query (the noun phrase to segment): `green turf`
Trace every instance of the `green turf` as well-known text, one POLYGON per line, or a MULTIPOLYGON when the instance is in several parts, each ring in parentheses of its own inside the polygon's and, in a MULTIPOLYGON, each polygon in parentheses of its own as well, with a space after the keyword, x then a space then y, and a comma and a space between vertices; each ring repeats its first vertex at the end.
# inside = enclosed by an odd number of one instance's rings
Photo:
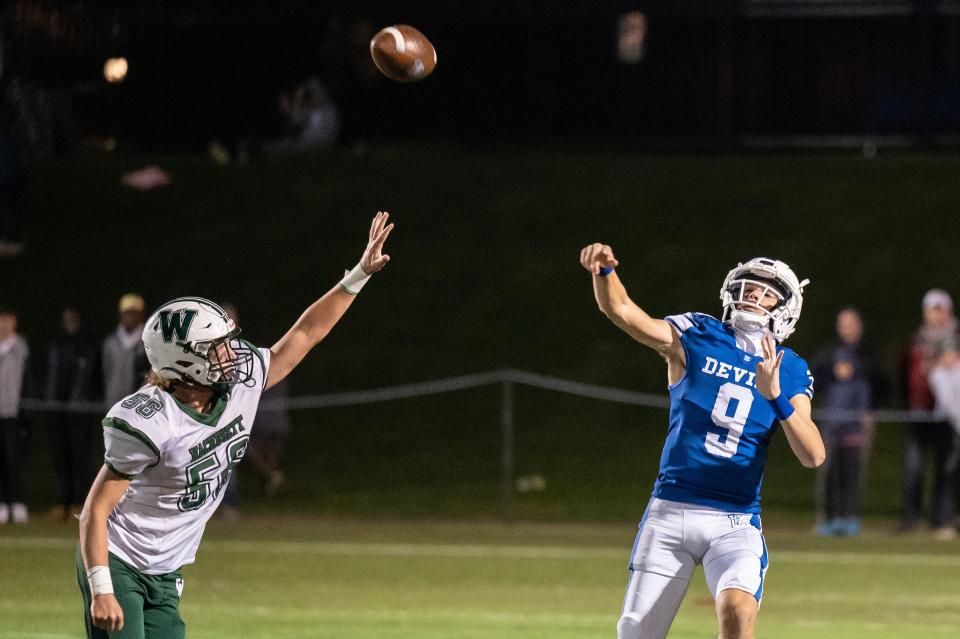
MULTIPOLYGON (((625 566, 635 528, 628 523, 609 525, 502 524, 480 521, 329 520, 285 517, 257 518, 236 524, 213 522, 194 566, 186 567, 182 612, 193 639, 314 637, 329 639, 474 639, 597 638, 613 636, 627 574, 625 566)), ((850 540, 822 540, 809 536, 806 523, 767 516, 766 533, 771 559, 757 636, 784 639, 946 638, 960 635, 960 559, 953 544, 936 543, 926 535, 892 538, 880 524, 868 529, 863 537, 850 540)), ((73 573, 74 526, 33 525, 0 529, 0 639, 31 637, 57 639, 81 636, 81 604, 73 573)), ((711 600, 698 570, 670 637, 697 639, 715 636, 711 600)))

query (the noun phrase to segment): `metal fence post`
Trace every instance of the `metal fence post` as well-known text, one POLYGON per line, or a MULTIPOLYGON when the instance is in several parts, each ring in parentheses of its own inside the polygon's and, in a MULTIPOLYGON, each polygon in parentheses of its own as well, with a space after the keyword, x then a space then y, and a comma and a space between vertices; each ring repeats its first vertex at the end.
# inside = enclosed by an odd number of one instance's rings
POLYGON ((505 521, 512 521, 514 517, 514 481, 515 461, 513 411, 514 397, 514 382, 505 380, 501 384, 502 395, 501 416, 502 438, 502 483, 503 517, 505 521))

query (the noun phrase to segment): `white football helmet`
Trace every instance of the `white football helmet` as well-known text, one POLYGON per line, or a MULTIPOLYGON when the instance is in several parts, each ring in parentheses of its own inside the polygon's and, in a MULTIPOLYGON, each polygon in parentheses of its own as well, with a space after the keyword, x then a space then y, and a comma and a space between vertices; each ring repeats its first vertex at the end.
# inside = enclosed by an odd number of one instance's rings
POLYGON ((146 322, 142 338, 151 367, 162 378, 206 386, 242 384, 252 380, 253 352, 239 337, 240 331, 220 306, 206 299, 195 297, 181 297, 173 300, 159 307, 146 322))
POLYGON ((790 267, 784 262, 768 258, 759 257, 739 264, 726 275, 720 294, 723 307, 722 321, 746 331, 768 328, 779 343, 793 333, 801 313, 804 287, 810 283, 808 279, 800 281, 790 267), (768 293, 779 299, 777 305, 770 311, 744 297, 747 283, 764 287, 760 300, 768 293))

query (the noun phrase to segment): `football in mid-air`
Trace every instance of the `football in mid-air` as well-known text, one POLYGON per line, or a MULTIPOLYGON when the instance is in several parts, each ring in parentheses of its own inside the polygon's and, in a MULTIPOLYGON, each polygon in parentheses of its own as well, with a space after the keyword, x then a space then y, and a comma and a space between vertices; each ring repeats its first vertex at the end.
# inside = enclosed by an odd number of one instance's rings
POLYGON ((384 28, 375 34, 370 43, 371 56, 378 69, 390 79, 401 82, 411 82, 424 79, 431 74, 437 64, 437 55, 434 46, 419 30, 411 26, 399 24, 384 28))

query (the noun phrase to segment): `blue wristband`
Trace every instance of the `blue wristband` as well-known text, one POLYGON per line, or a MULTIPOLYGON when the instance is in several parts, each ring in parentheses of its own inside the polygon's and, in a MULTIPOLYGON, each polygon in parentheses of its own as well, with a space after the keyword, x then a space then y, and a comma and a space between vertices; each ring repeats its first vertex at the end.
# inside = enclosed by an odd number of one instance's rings
POLYGON ((615 269, 611 267, 601 267, 601 268, 598 274, 600 276, 606 276, 614 272, 615 269))
POLYGON ((785 395, 781 392, 775 399, 768 401, 777 419, 783 421, 787 419, 796 411, 785 395))

